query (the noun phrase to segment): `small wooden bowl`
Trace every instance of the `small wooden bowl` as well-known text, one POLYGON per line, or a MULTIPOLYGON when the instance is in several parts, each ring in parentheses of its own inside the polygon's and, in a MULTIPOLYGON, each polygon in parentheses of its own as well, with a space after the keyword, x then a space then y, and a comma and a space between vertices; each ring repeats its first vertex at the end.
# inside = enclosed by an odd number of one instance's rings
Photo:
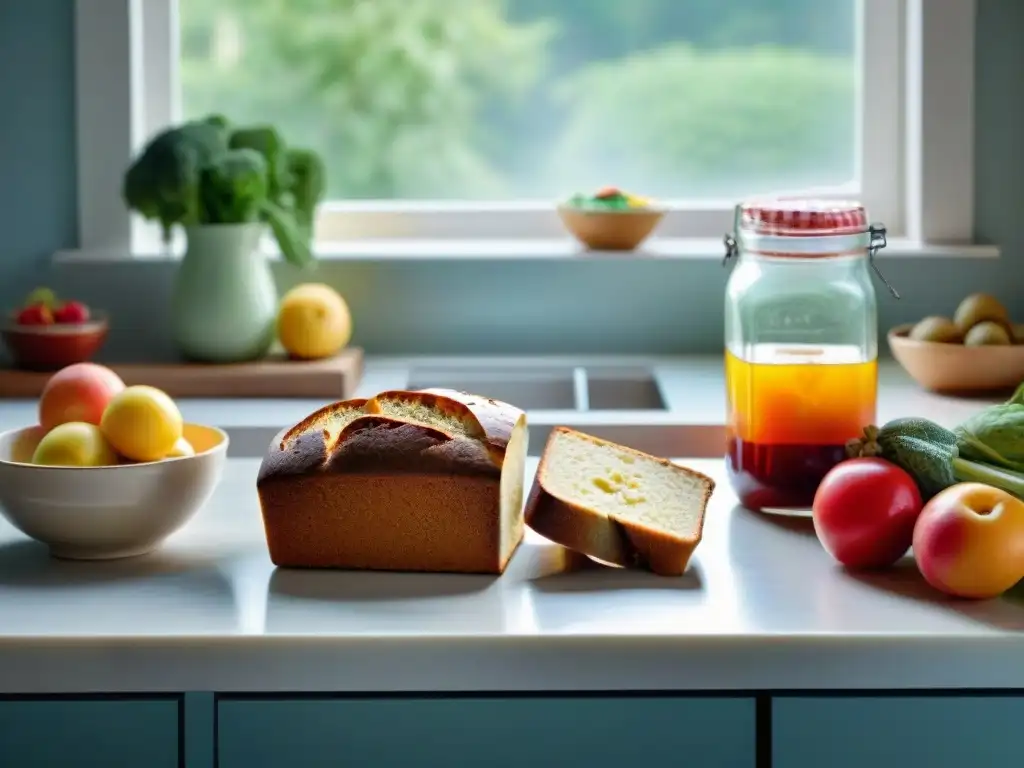
POLYGON ((589 250, 626 251, 634 250, 650 236, 665 215, 665 210, 657 208, 640 208, 633 210, 611 211, 591 210, 568 205, 560 205, 557 209, 558 214, 566 228, 589 250))
POLYGON ((76 363, 89 361, 105 342, 109 328, 108 317, 98 314, 84 323, 56 323, 48 325, 26 325, 17 323, 12 316, 0 328, 0 334, 16 366, 25 370, 52 371, 76 363))
POLYGON ((1024 345, 968 347, 961 344, 918 341, 907 338, 914 324, 905 324, 891 329, 887 335, 888 343, 894 357, 904 369, 922 388, 939 393, 959 393, 964 394, 1003 391, 1013 391, 1024 379, 1024 345))

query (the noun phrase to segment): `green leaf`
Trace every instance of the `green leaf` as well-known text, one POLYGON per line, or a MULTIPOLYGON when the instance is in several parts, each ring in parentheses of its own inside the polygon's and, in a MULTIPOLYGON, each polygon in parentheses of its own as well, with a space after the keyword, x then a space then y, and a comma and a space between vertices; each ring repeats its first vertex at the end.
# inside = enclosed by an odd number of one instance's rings
POLYGON ((1024 405, 1008 403, 990 406, 980 411, 957 427, 955 431, 961 457, 994 465, 1016 471, 1024 471, 1024 405))
POLYGON ((309 241, 302 237, 300 230, 292 216, 284 209, 271 200, 265 200, 262 206, 263 217, 268 223, 285 260, 294 266, 305 269, 315 263, 315 258, 310 248, 309 241))
POLYGON ((326 174, 322 158, 314 150, 293 148, 286 151, 286 162, 291 182, 289 190, 292 197, 292 208, 297 223, 303 230, 303 234, 308 238, 312 237, 314 229, 316 209, 324 195, 326 186, 326 174))

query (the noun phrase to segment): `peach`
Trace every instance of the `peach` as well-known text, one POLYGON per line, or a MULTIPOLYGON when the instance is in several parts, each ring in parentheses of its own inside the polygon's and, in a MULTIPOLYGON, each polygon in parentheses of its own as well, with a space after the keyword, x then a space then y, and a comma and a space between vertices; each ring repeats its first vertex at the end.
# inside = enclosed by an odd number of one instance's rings
POLYGON ((927 582, 940 591, 957 597, 985 599, 1000 595, 1024 577, 1024 502, 1003 490, 980 483, 959 483, 940 492, 925 505, 915 525, 913 539, 913 549, 919 570, 927 582))
POLYGON ((114 396, 125 389, 125 384, 115 372, 105 366, 84 362, 67 366, 53 375, 46 384, 39 400, 39 423, 47 432, 61 424, 71 422, 81 422, 99 425, 104 411, 114 396))

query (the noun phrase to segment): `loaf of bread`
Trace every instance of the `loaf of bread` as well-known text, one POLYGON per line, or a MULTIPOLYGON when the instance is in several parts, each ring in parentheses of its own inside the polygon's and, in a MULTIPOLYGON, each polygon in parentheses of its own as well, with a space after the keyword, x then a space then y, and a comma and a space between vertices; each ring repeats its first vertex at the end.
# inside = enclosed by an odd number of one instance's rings
POLYGON ((416 391, 387 391, 367 400, 349 400, 326 406, 275 437, 259 469, 257 488, 271 560, 277 566, 501 574, 524 535, 523 506, 525 462, 528 438, 525 412, 509 404, 443 388, 416 391))
POLYGON ((716 485, 713 479, 686 467, 564 427, 555 427, 546 444, 525 509, 526 525, 552 541, 601 561, 627 567, 644 568, 664 576, 682 576, 702 536, 706 507, 716 485))

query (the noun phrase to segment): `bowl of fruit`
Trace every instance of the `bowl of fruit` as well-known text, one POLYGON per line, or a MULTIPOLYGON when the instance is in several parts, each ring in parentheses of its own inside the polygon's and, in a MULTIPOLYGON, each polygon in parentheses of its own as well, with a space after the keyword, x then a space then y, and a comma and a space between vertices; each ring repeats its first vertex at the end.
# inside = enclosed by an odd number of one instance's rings
POLYGON ((185 525, 211 496, 223 472, 229 439, 222 429, 184 422, 176 403, 163 391, 146 385, 127 386, 113 370, 93 363, 78 363, 60 370, 49 379, 38 402, 40 424, 0 433, 0 513, 19 531, 49 546, 52 556, 69 559, 100 560, 142 555, 156 549, 167 537, 185 525))
POLYGON ((636 249, 650 236, 665 215, 665 210, 649 199, 631 194, 614 187, 606 187, 591 195, 577 194, 558 206, 557 213, 568 230, 588 249, 598 251, 627 251, 636 249))
POLYGON ((0 334, 16 366, 25 370, 54 371, 71 364, 90 360, 104 343, 108 332, 108 318, 101 313, 93 312, 84 302, 73 300, 60 300, 50 289, 40 288, 31 292, 19 309, 9 313, 0 326, 0 334))
POLYGON ((1012 390, 1024 381, 1024 326, 1013 323, 1005 306, 995 296, 976 292, 962 300, 951 318, 937 315, 925 317, 917 323, 898 326, 888 332, 888 343, 894 357, 909 375, 923 388, 940 393, 980 393, 1012 390))

